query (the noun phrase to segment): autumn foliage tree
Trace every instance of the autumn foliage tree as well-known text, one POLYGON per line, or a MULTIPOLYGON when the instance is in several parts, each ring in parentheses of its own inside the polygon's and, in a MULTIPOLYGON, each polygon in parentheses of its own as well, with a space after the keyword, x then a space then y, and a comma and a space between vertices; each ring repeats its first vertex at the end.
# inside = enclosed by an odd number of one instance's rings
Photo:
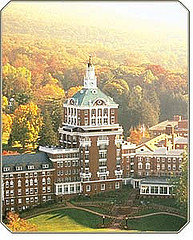
POLYGON ((37 227, 36 225, 31 223, 26 220, 23 219, 18 216, 18 214, 12 212, 8 212, 7 217, 7 222, 8 220, 7 227, 13 232, 32 232, 37 231, 37 227))
POLYGON ((146 138, 146 139, 150 137, 148 131, 144 128, 142 127, 144 126, 138 126, 137 128, 133 128, 130 130, 130 134, 129 139, 130 142, 138 145, 142 139, 142 138, 146 138))
POLYGON ((13 125, 11 134, 12 136, 12 142, 16 141, 20 143, 24 149, 26 145, 32 144, 33 148, 34 148, 39 137, 39 133, 42 125, 42 118, 40 115, 40 110, 37 106, 37 105, 32 102, 28 103, 30 104, 25 105, 21 105, 15 110, 14 115, 13 125))

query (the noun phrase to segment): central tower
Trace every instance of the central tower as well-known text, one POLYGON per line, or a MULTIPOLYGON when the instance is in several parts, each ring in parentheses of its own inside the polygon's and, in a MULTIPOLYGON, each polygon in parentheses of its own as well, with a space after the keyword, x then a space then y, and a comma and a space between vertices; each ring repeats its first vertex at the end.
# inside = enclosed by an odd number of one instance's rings
POLYGON ((50 159, 54 162, 54 166, 56 169, 55 181, 56 195, 72 194, 79 193, 88 194, 97 193, 103 191, 107 191, 120 188, 122 181, 122 173, 121 146, 123 129, 118 123, 118 105, 108 96, 101 91, 97 86, 94 67, 90 56, 86 68, 86 73, 84 79, 84 87, 64 103, 64 114, 62 126, 59 130, 60 138, 60 148, 52 150, 47 149, 43 150, 50 154, 50 159))

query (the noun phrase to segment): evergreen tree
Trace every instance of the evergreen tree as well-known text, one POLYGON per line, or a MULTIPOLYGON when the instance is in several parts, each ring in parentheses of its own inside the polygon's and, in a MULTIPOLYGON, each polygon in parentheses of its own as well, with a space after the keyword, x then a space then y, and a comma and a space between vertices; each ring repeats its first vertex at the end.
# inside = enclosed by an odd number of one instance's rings
POLYGON ((56 133, 53 128, 52 121, 48 111, 47 110, 44 112, 43 119, 43 126, 40 132, 40 138, 39 145, 44 146, 57 145, 58 143, 58 138, 56 133))

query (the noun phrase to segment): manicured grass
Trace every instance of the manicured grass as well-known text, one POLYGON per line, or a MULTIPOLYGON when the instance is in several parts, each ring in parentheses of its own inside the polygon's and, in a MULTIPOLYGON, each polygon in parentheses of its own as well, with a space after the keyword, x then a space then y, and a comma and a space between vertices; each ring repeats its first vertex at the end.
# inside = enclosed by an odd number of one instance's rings
POLYGON ((123 186, 122 189, 105 192, 101 192, 97 194, 90 196, 77 196, 72 199, 72 202, 103 202, 112 203, 121 204, 128 200, 128 199, 130 192, 133 188, 129 185, 125 186, 123 186))
POLYGON ((140 200, 144 201, 146 203, 150 202, 148 203, 150 204, 152 203, 161 205, 169 207, 178 208, 178 206, 176 200, 177 199, 171 198, 147 198, 149 199, 145 198, 140 200))
POLYGON ((80 206, 86 209, 89 209, 96 212, 103 214, 108 214, 108 210, 100 207, 92 206, 80 206))
POLYGON ((186 222, 187 221, 183 219, 178 217, 167 215, 157 215, 155 216, 150 216, 138 219, 132 220, 128 220, 128 228, 129 230, 148 231, 179 231, 181 228, 186 222))
MULTIPOLYGON (((85 211, 74 209, 62 209, 64 210, 59 210, 40 215, 36 217, 27 220, 37 225, 38 227, 38 231, 49 232, 66 232, 64 231, 70 232, 79 231, 77 232, 94 231, 107 231, 107 229, 98 229, 102 223, 102 218, 99 216, 90 213, 85 211)), ((110 220, 106 219, 105 219, 106 223, 110 220)))

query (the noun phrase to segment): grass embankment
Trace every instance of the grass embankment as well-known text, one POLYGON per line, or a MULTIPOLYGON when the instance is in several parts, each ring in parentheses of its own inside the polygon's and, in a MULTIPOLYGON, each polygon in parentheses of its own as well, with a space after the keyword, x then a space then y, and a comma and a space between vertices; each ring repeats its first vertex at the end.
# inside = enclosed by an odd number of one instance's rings
MULTIPOLYGON (((101 228, 102 222, 102 218, 94 214, 80 210, 74 209, 62 209, 64 210, 59 210, 46 213, 27 220, 37 225, 39 232, 103 232, 120 231, 122 230, 108 228, 108 223, 112 220, 105 218, 105 228, 101 228)), ((160 215, 146 217, 138 219, 128 220, 128 231, 134 232, 143 231, 179 231, 184 224, 185 224, 186 220, 178 217, 160 214, 160 215)), ((125 223, 124 220, 122 223, 123 227, 125 223)))
MULTIPOLYGON (((34 217, 27 220, 35 224, 38 226, 38 231, 43 232, 74 232, 79 231, 77 232, 104 231, 108 231, 111 229, 104 229, 100 227, 102 224, 102 219, 101 217, 91 213, 85 211, 74 209, 62 209, 64 210, 60 210, 54 211, 34 217)), ((111 219, 105 219, 105 224, 107 224, 110 220, 111 219)))
POLYGON ((159 214, 161 215, 150 216, 138 219, 132 220, 128 220, 128 228, 129 230, 148 231, 179 231, 186 222, 186 220, 179 217, 172 216, 168 215, 163 215, 159 214))

